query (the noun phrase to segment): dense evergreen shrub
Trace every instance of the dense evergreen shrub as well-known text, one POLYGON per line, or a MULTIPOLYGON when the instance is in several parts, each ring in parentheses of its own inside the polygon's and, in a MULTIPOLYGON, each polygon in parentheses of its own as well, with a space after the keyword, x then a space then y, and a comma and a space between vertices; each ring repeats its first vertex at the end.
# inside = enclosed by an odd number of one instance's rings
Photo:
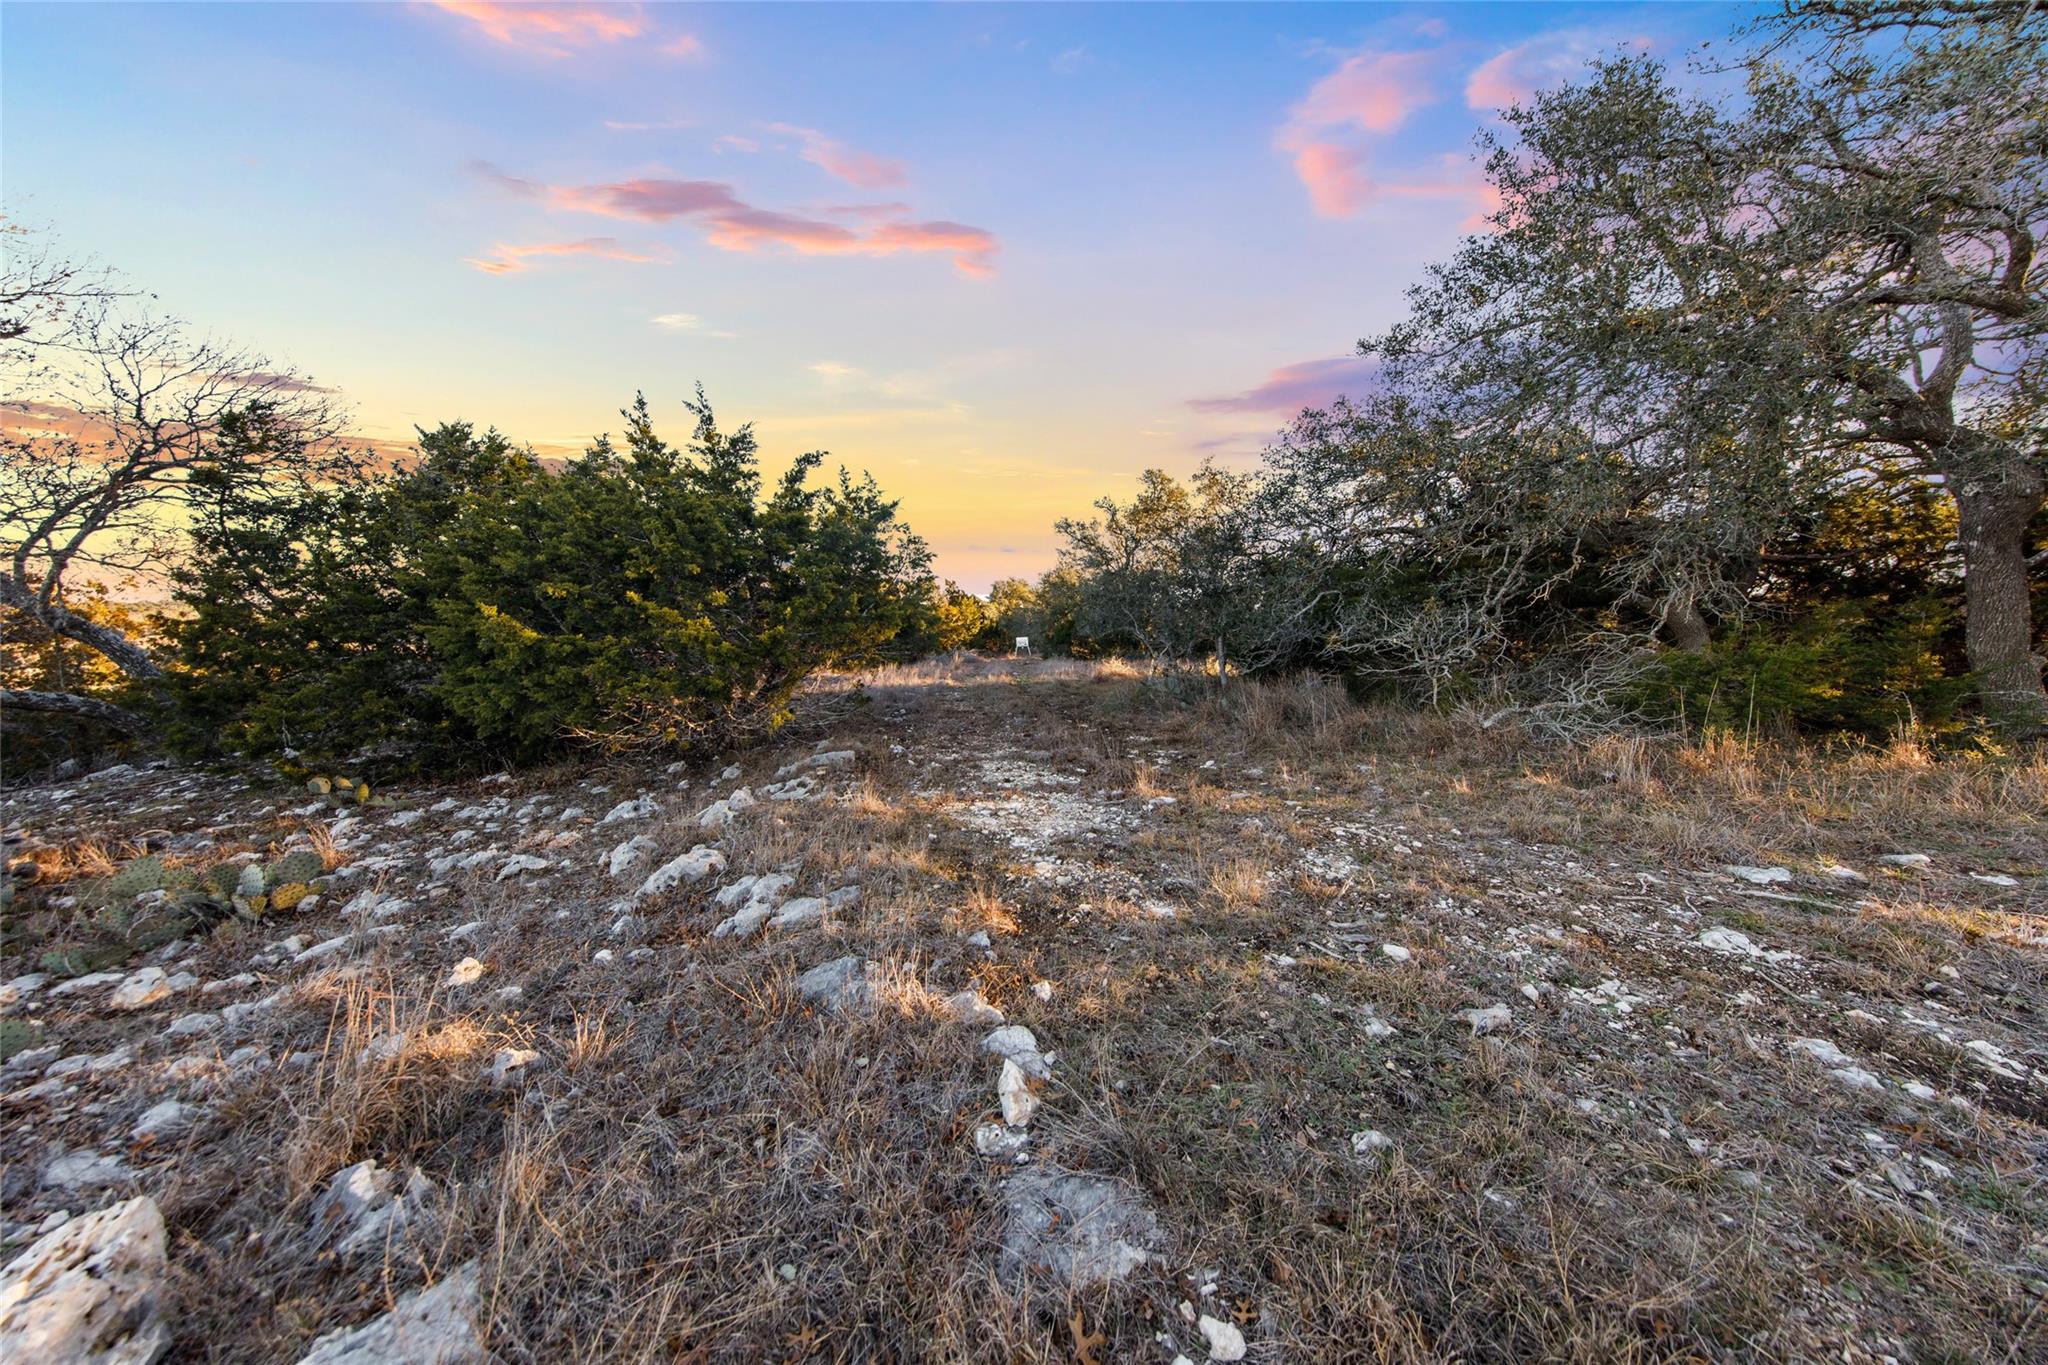
POLYGON ((677 449, 655 433, 643 398, 626 411, 622 443, 605 438, 560 468, 464 423, 422 433, 416 463, 351 483, 248 498, 224 489, 195 534, 195 555, 179 581, 177 736, 188 746, 338 758, 376 749, 390 766, 537 760, 570 745, 684 748, 780 725, 793 692, 816 669, 872 660, 931 611, 928 554, 869 479, 810 487, 822 455, 803 455, 765 494, 752 430, 721 432, 700 392, 691 444, 677 449))

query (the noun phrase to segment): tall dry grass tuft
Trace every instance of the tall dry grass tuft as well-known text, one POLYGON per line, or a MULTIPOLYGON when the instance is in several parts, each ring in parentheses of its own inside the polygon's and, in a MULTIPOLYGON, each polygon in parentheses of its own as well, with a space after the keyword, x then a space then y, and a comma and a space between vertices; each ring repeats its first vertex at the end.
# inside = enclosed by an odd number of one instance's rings
MULTIPOLYGON (((330 1024, 307 1085, 292 1092, 295 1108, 291 1130, 283 1145, 287 1171, 294 1188, 306 1188, 367 1155, 385 1159, 412 1150, 457 1126, 486 1082, 486 1062, 495 1050, 514 1041, 469 1015, 449 1013, 434 1000, 401 989, 390 971, 343 976, 329 985, 330 1024)), ((317 999, 321 987, 317 982, 307 993, 317 999)))

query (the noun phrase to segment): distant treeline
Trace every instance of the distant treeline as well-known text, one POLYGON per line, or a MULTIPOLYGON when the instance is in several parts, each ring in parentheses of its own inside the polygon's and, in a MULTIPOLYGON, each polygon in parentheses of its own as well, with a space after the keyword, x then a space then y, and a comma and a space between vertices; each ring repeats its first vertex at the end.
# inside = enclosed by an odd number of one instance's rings
POLYGON ((1249 474, 1212 465, 1184 483, 1154 471, 1130 501, 1102 500, 1097 520, 1064 523, 1061 567, 1003 608, 1057 648, 1136 651, 1217 676, 1313 666, 1426 702, 1458 701, 1551 730, 1668 722, 1868 733, 1970 717, 2013 735, 2048 729, 2041 668, 2047 600, 2048 275, 2038 260, 2048 217, 2048 7, 1990 0, 1826 0, 1800 4, 1747 30, 1698 84, 1739 94, 1692 96, 1657 62, 1633 55, 1592 62, 1578 81, 1509 112, 1481 149, 1500 209, 1411 293, 1408 319, 1359 345, 1378 376, 1369 391, 1297 418, 1249 474))

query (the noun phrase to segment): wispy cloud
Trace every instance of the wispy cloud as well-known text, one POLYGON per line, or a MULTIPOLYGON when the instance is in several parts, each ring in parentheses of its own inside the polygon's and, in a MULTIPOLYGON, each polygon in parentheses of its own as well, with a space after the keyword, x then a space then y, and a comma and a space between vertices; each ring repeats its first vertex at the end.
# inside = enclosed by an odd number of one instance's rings
POLYGON ((649 319, 652 325, 671 331, 686 332, 713 338, 729 339, 735 336, 733 332, 708 328, 698 315, 684 312, 672 312, 657 315, 649 319))
POLYGON ((1378 364, 1364 357, 1348 356, 1301 362, 1277 368, 1259 385, 1238 393, 1190 400, 1188 406, 1203 412, 1292 415, 1308 407, 1326 407, 1339 396, 1363 396, 1377 383, 1378 364))
POLYGON ((646 121, 605 120, 603 125, 608 131, 623 132, 672 131, 696 126, 697 120, 682 118, 646 121))
MULTIPOLYGON (((581 50, 659 35, 644 5, 637 3, 586 3, 549 0, 424 0, 431 7, 469 21, 483 34, 501 44, 551 57, 564 57, 581 50)), ((705 45, 693 34, 673 34, 660 40, 653 50, 664 56, 695 59, 705 55, 705 45)))
POLYGON ((1397 52, 1367 50, 1350 55, 1334 70, 1317 81, 1292 111, 1292 124, 1298 128, 1322 129, 1352 126, 1377 134, 1397 130, 1414 112, 1439 100, 1436 81, 1445 61, 1442 53, 1429 50, 1397 52))
POLYGON ((1048 64, 1055 73, 1063 75, 1074 75, 1093 63, 1096 59, 1086 46, 1082 45, 1066 49, 1055 56, 1048 64))
POLYGON ((1367 172, 1367 153, 1358 140, 1362 136, 1381 136, 1398 130, 1415 112, 1439 100, 1438 82, 1446 57, 1438 50, 1391 51, 1367 50, 1346 54, 1338 66, 1313 84, 1276 135, 1276 147, 1288 154, 1317 214, 1326 217, 1347 217, 1356 213, 1384 189, 1367 172))
POLYGON ((1528 101, 1538 90, 1561 83, 1581 73, 1589 59, 1621 49, 1642 53, 1653 49, 1655 40, 1640 34, 1578 27, 1541 34, 1499 52, 1476 68, 1467 79, 1465 95, 1468 108, 1489 112, 1528 101))
POLYGON ((657 252, 628 247, 609 237, 592 237, 572 241, 546 242, 527 244, 497 243, 486 256, 466 260, 472 267, 487 274, 500 275, 523 273, 531 269, 533 260, 557 257, 591 257, 631 263, 667 263, 668 257, 657 252))
POLYGON ((598 43, 614 43, 643 35, 650 30, 650 22, 641 6, 571 3, 526 3, 521 0, 426 0, 433 7, 472 22, 484 35, 506 45, 557 56, 598 43))
POLYGON ((860 188, 873 189, 893 188, 906 184, 908 180, 907 170, 900 161, 855 149, 817 130, 784 123, 769 124, 771 131, 797 139, 801 146, 800 156, 835 177, 860 188))
POLYGON ((992 274, 999 241, 985 229, 943 220, 917 221, 906 216, 884 217, 858 228, 819 218, 754 206, 738 199, 731 185, 721 182, 648 177, 586 185, 548 185, 512 176, 487 163, 478 163, 477 172, 509 192, 540 201, 555 209, 654 223, 682 220, 695 224, 715 247, 743 253, 775 246, 810 255, 888 256, 903 253, 937 253, 950 255, 958 272, 976 278, 992 274))

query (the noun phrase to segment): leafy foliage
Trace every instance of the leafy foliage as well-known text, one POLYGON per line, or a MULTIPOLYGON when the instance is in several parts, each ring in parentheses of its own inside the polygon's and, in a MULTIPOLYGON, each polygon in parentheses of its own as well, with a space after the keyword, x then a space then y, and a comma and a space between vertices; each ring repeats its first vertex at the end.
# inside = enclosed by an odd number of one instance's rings
POLYGON ((700 391, 692 442, 678 449, 655 433, 644 397, 625 410, 622 441, 601 438, 581 457, 556 470, 497 435, 457 423, 421 435, 418 461, 405 469, 283 499, 249 499, 223 487, 178 590, 191 615, 176 627, 182 740, 264 752, 344 755, 374 748, 392 762, 534 761, 569 744, 674 748, 779 725, 793 691, 818 667, 872 660, 929 610, 928 554, 868 479, 809 487, 823 455, 807 454, 764 491, 752 429, 722 432, 700 391))

